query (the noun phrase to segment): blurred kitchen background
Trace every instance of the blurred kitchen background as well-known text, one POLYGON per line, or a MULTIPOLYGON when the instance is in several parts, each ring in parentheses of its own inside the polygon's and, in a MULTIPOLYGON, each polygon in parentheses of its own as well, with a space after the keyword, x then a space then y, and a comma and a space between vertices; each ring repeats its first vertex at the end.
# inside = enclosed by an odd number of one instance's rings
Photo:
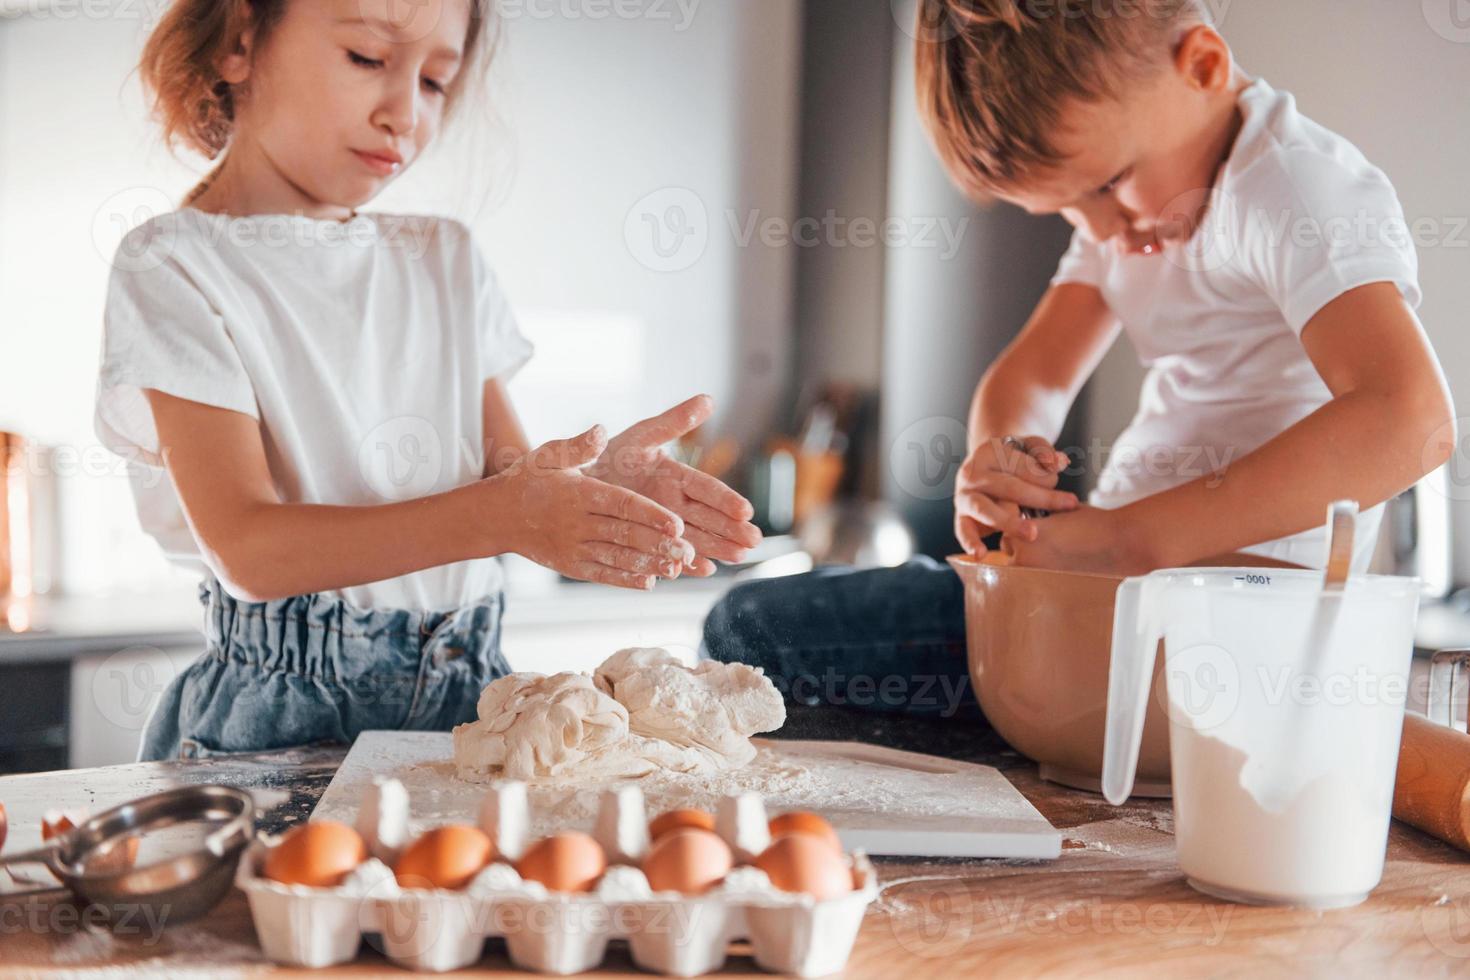
MULTIPOLYGON (((534 441, 574 434, 596 420, 615 430, 701 390, 717 396, 719 416, 681 452, 752 496, 771 539, 749 567, 635 596, 562 582, 521 561, 512 565, 505 648, 518 669, 586 668, 626 644, 696 647, 702 614, 738 576, 791 574, 827 562, 886 564, 954 551, 949 496, 972 386, 1031 311, 1069 237, 1063 221, 968 205, 947 183, 912 110, 910 0, 521 0, 504 4, 503 42, 488 90, 431 155, 371 208, 446 213, 471 223, 539 353, 512 387, 534 441)), ((163 0, 0 0, 0 429, 6 432, 0 544, 0 773, 130 761, 156 691, 201 649, 195 575, 169 566, 134 518, 126 467, 99 447, 90 427, 108 260, 125 230, 175 205, 205 165, 169 155, 149 123, 133 65, 163 0)), ((1396 183, 1409 218, 1435 230, 1420 242, 1425 320, 1462 406, 1470 405, 1470 187, 1463 165, 1470 156, 1470 26, 1452 0, 1400 3, 1377 0, 1214 0, 1222 28, 1245 68, 1294 93, 1308 114, 1351 137, 1396 183)), ((1431 600, 1423 618, 1425 648, 1467 644, 1470 572, 1470 440, 1463 440, 1452 465, 1397 503, 1380 548, 1379 568, 1423 575, 1431 600)), ((1106 445, 1133 414, 1141 369, 1124 339, 1080 400, 1061 445, 1106 445)), ((1084 490, 1100 457, 1072 482, 1084 490)))

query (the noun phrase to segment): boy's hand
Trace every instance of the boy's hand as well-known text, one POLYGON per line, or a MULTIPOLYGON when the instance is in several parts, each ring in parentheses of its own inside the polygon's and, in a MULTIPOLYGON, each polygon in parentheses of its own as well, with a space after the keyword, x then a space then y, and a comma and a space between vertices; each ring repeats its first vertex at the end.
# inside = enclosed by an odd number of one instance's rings
POLYGON ((661 447, 701 426, 713 412, 712 398, 701 394, 651 419, 636 424, 609 442, 605 451, 587 471, 590 476, 641 495, 660 504, 685 521, 684 537, 693 545, 697 556, 689 562, 690 574, 706 578, 717 570, 710 558, 739 563, 762 538, 761 532, 750 522, 755 510, 747 500, 718 480, 672 459, 661 447))
POLYGON ((494 517, 510 529, 507 549, 571 578, 639 590, 651 589, 658 577, 677 578, 694 549, 684 538, 684 522, 672 512, 638 494, 584 474, 581 469, 596 460, 608 446, 605 431, 599 426, 576 438, 549 443, 534 451, 483 484, 495 488, 494 517))
POLYGON ((1075 494, 1055 490, 1060 474, 1071 463, 1066 455, 1058 451, 1044 437, 1032 436, 1013 441, 997 437, 986 440, 973 451, 960 468, 957 477, 955 499, 955 534, 966 553, 978 556, 986 551, 981 539, 998 531, 1021 541, 1036 541, 1036 521, 1022 515, 1021 508, 1058 513, 1072 511, 1081 505, 1075 494))
POLYGON ((1082 506, 1072 512, 1055 514, 1035 521, 1036 534, 1029 539, 1008 535, 1002 539, 1002 548, 1012 556, 1015 565, 1020 566, 1102 574, 1139 575, 1154 570, 1139 550, 1139 534, 1129 527, 1119 511, 1082 506))

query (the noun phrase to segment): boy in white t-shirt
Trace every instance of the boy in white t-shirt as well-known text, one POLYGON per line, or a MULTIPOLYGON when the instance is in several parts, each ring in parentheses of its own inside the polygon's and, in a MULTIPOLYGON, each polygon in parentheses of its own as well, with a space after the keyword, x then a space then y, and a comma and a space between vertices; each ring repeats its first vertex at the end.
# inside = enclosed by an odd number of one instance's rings
MULTIPOLYGON (((1007 201, 1036 214, 1062 213, 1077 229, 1072 246, 1030 321, 984 375, 972 400, 967 457, 956 487, 956 536, 967 553, 983 554, 992 533, 1017 564, 1122 575, 1193 564, 1275 563, 1319 567, 1326 558, 1321 526, 1328 502, 1351 497, 1367 508, 1359 522, 1354 569, 1366 568, 1384 503, 1447 460, 1455 437, 1452 403, 1439 365, 1413 309, 1418 304, 1417 261, 1394 188, 1351 143, 1299 114, 1291 97, 1241 73, 1201 0, 920 0, 916 77, 920 112, 952 177, 973 199, 1007 201), (1088 505, 1057 489, 1059 473, 1073 463, 1053 446, 1073 400, 1123 330, 1149 369, 1136 417, 1114 445, 1088 505)), ((863 691, 890 691, 869 704, 914 712, 956 710, 965 698, 916 700, 918 690, 958 690, 965 682, 963 597, 954 573, 924 559, 904 568, 749 586, 730 595, 706 623, 706 649, 716 659, 761 662, 793 691, 838 692, 861 676, 863 691)))

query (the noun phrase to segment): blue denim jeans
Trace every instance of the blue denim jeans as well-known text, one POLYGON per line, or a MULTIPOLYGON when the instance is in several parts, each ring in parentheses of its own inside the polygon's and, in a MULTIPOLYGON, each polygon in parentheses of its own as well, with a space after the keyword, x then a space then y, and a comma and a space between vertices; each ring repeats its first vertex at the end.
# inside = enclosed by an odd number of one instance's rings
POLYGON ((793 704, 831 705, 925 717, 979 721, 983 717, 973 695, 968 674, 963 585, 951 568, 925 556, 896 568, 857 570, 841 567, 825 568, 803 575, 751 582, 734 587, 710 612, 703 629, 703 654, 711 659, 760 666, 793 704))
POLYGON ((234 599, 212 577, 200 584, 200 599, 205 608, 205 653, 167 686, 145 729, 139 761, 200 757, 219 752, 261 751, 322 742, 350 743, 361 731, 373 729, 444 730, 475 718, 477 698, 485 685, 510 671, 499 649, 503 596, 494 595, 449 613, 357 608, 335 597, 307 595, 255 604, 234 599))

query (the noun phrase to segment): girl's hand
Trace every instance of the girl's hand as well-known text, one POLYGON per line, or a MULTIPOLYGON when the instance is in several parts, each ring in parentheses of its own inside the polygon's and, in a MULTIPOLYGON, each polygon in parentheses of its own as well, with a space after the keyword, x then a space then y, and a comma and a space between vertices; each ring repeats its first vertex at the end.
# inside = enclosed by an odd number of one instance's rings
POLYGON ((1024 439, 1012 441, 997 437, 986 440, 974 450, 961 466, 957 476, 955 498, 955 534, 966 553, 979 556, 986 551, 981 539, 998 531, 1021 541, 1035 541, 1037 533, 1036 520, 1023 516, 1021 508, 1058 513, 1073 511, 1081 505, 1075 494, 1055 490, 1060 474, 1069 464, 1068 457, 1055 449, 1048 440, 1040 436, 1031 436, 1024 439))
POLYGON ((549 443, 532 452, 483 484, 495 488, 493 519, 507 527, 509 550, 574 579, 649 591, 659 577, 676 579, 694 550, 684 538, 684 523, 677 515, 638 494, 583 474, 582 469, 602 455, 608 444, 604 428, 597 426, 577 438, 549 443))
POLYGON ((612 440, 587 473, 602 481, 634 492, 660 504, 686 521, 685 538, 694 546, 697 556, 688 564, 691 574, 705 578, 716 571, 711 558, 740 563, 763 536, 750 520, 755 511, 749 502, 717 479, 672 459, 661 447, 701 426, 713 412, 712 398, 701 394, 655 417, 636 424, 612 440))

